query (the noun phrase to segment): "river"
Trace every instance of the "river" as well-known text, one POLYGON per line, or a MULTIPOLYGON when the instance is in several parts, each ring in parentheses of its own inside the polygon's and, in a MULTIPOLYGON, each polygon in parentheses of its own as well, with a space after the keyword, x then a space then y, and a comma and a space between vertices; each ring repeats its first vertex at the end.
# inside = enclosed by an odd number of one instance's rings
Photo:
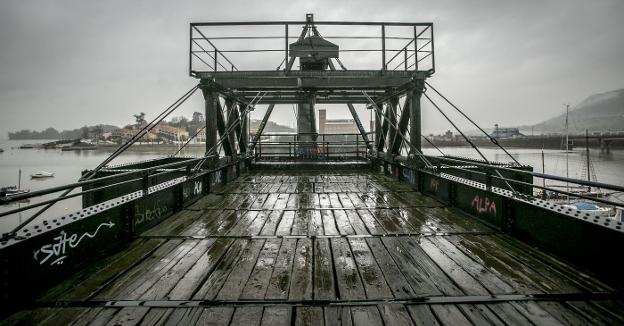
MULTIPOLYGON (((21 145, 27 143, 41 143, 46 141, 41 140, 13 141, 0 139, 0 148, 5 149, 0 155, 0 186, 17 185, 19 170, 22 170, 21 188, 33 191, 74 182, 78 179, 83 170, 93 168, 110 155, 114 148, 86 151, 69 151, 34 149, 17 149, 21 145), (54 172, 54 178, 38 179, 31 179, 29 175, 40 171, 54 172)), ((613 184, 624 185, 624 150, 614 150, 609 154, 601 154, 599 150, 591 149, 590 156, 598 181, 613 184)), ((119 164, 147 160, 170 155, 176 151, 176 146, 148 145, 135 145, 115 159, 111 164, 119 164)), ((559 150, 544 150, 545 173, 566 176, 566 152, 559 150)), ((508 150, 520 163, 533 166, 535 171, 542 172, 541 150, 512 148, 508 150)), ((81 209, 81 199, 77 197, 59 202, 43 214, 41 218, 56 217, 81 209)), ((578 149, 568 153, 569 165, 569 177, 582 178, 586 160, 584 149, 578 149)), ((0 232, 5 232, 18 224, 38 209, 34 209, 17 214, 0 218, 0 232)), ((445 154, 477 158, 479 157, 471 147, 446 147, 441 149, 445 154)), ((502 151, 491 148, 482 148, 483 153, 492 161, 505 162, 512 161, 502 151)), ((181 153, 184 156, 199 156, 203 154, 203 146, 193 146, 181 153)), ((0 212, 14 209, 28 203, 13 203, 6 205, 0 205, 0 212)), ((30 204, 35 203, 54 196, 50 195, 31 199, 30 204)), ((440 155, 436 149, 426 148, 424 153, 434 155, 440 155)), ((618 201, 624 201, 624 195, 619 194, 615 196, 623 196, 618 201)), ((541 180, 536 179, 534 183, 541 184, 541 180)))

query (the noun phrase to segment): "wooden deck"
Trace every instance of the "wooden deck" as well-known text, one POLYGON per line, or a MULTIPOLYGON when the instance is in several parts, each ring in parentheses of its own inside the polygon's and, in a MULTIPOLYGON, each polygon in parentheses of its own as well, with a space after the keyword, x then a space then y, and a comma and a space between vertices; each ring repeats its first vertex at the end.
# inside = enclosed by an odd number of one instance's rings
POLYGON ((206 197, 142 235, 121 252, 98 262, 40 297, 38 307, 14 315, 5 321, 45 324, 143 324, 278 325, 494 325, 596 324, 611 325, 624 323, 624 302, 612 300, 614 289, 555 258, 504 235, 475 220, 384 176, 359 172, 263 172, 244 176, 230 183, 218 193, 206 197))

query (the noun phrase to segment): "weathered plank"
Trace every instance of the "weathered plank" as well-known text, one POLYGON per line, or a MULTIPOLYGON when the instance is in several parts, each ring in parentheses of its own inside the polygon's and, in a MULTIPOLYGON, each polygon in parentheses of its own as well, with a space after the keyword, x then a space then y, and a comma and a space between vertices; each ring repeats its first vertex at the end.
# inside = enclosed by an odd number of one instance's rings
POLYGON ((336 281, 339 292, 339 298, 343 300, 358 300, 365 299, 366 297, 363 285, 358 272, 357 267, 348 243, 346 239, 338 238, 336 239, 331 239, 331 246, 332 250, 336 275, 336 281))
POLYGON ((254 299, 259 300, 264 299, 271 275, 282 241, 279 239, 270 239, 265 242, 258 258, 255 266, 245 286, 241 295, 241 299, 254 299))
POLYGON ((298 240, 293 263, 293 269, 289 294, 289 300, 301 301, 302 300, 311 300, 313 295, 313 252, 312 241, 308 238, 298 240))
POLYGON ((293 258, 297 243, 296 239, 283 239, 271 276, 266 294, 265 299, 280 299, 284 300, 288 297, 292 268, 293 258))

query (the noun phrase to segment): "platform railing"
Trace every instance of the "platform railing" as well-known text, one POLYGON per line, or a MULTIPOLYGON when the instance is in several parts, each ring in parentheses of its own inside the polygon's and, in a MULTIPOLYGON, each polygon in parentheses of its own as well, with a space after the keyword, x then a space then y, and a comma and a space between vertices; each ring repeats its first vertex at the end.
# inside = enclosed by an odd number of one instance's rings
POLYGON ((254 159, 257 161, 335 161, 364 160, 368 159, 368 154, 367 145, 360 134, 324 134, 302 133, 300 134, 265 134, 259 140, 254 150, 254 159))
MULTIPOLYGON (((373 59, 360 66, 351 66, 356 70, 399 71, 411 72, 420 71, 435 72, 435 61, 433 23, 379 22, 313 21, 311 25, 309 21, 260 21, 258 22, 198 22, 189 24, 189 75, 194 76, 205 73, 235 71, 240 69, 231 62, 246 62, 249 67, 245 67, 245 71, 274 71, 277 66, 279 70, 287 71, 286 67, 290 57, 289 45, 299 39, 302 26, 309 26, 310 35, 317 33, 325 39, 339 46, 338 52, 341 59, 353 62, 360 62, 361 55, 365 54, 373 59), (274 53, 283 53, 282 63, 274 61, 274 53), (252 68, 251 64, 265 64, 252 68), (265 65, 269 62, 274 62, 270 67, 265 65)), ((335 51, 316 48, 314 52, 335 51)))

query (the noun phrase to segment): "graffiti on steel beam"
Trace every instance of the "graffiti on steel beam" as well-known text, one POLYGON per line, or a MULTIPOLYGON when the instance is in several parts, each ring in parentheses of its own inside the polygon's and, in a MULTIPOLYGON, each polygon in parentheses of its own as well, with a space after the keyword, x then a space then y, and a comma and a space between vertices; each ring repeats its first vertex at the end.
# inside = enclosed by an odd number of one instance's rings
POLYGON ((496 209, 497 211, 496 205, 494 201, 489 199, 487 196, 482 196, 476 195, 473 199, 471 203, 471 207, 475 209, 479 214, 486 213, 492 213, 496 216, 496 209))
POLYGON ((439 186, 439 180, 432 178, 430 182, 430 190, 434 192, 438 192, 439 186))
POLYGON ((59 236, 53 238, 54 242, 44 245, 39 249, 35 250, 33 258, 37 262, 42 265, 53 259, 49 264, 50 266, 55 265, 62 265, 67 255, 68 249, 76 248, 82 241, 85 237, 92 238, 96 237, 96 236, 102 227, 106 227, 111 228, 115 225, 111 220, 100 224, 93 233, 86 232, 80 235, 75 233, 70 236, 69 237, 65 231, 61 231, 59 236))
POLYGON ((152 221, 158 219, 164 215, 167 211, 166 207, 159 204, 159 202, 155 202, 154 206, 150 208, 146 208, 141 211, 137 206, 137 210, 135 213, 135 217, 134 224, 135 226, 152 221))
POLYGON ((412 169, 404 168, 402 170, 402 175, 404 179, 405 180, 406 180, 411 184, 416 184, 416 175, 412 169))
POLYGON ((218 170, 213 173, 213 177, 210 184, 212 186, 223 182, 223 170, 218 170))
POLYGON ((183 198, 186 199, 192 196, 196 196, 200 194, 201 194, 203 185, 201 181, 194 181, 192 187, 184 187, 183 190, 183 198))

